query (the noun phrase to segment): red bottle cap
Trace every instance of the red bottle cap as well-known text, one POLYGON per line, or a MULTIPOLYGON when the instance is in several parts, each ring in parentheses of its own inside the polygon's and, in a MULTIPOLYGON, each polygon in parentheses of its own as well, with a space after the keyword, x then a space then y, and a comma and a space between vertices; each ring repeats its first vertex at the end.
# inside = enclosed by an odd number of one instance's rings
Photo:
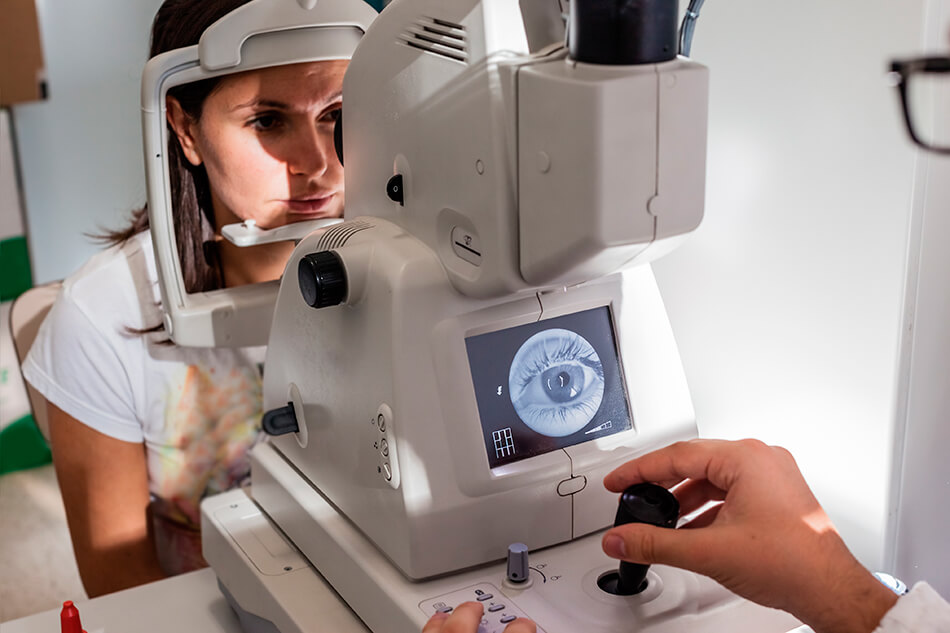
POLYGON ((67 601, 63 603, 63 608, 61 612, 61 633, 84 633, 81 625, 79 611, 74 605, 72 601, 67 601))

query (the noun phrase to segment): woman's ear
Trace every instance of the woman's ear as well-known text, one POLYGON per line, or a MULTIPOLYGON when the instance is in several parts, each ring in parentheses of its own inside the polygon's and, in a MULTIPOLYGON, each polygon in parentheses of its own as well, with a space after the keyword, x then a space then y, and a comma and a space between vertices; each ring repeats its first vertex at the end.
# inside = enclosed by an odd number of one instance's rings
POLYGON ((179 143, 187 160, 194 166, 199 166, 203 162, 198 148, 196 137, 196 123, 183 109, 177 99, 171 96, 166 96, 166 119, 178 138, 179 143))

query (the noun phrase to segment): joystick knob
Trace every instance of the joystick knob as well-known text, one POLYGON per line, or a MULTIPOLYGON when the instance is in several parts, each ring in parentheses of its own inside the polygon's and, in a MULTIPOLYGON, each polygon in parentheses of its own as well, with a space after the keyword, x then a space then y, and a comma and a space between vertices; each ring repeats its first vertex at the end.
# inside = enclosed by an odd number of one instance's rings
MULTIPOLYGON (((674 528, 679 514, 679 505, 674 495, 666 489, 655 484, 641 483, 629 487, 622 493, 614 524, 618 526, 635 522, 650 524, 659 527, 674 528)), ((632 595, 643 591, 646 587, 645 579, 649 565, 632 563, 621 561, 618 572, 606 574, 598 580, 598 584, 604 591, 618 595, 632 595)))

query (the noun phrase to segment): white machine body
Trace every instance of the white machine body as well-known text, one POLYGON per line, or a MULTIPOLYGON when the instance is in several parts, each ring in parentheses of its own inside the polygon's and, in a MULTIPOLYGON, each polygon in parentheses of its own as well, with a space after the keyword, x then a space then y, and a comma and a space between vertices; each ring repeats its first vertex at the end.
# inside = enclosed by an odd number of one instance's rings
POLYGON ((474 297, 496 297, 544 287, 575 285, 663 255, 700 224, 703 215, 708 70, 686 58, 639 66, 604 66, 573 62, 559 44, 529 55, 519 3, 503 0, 448 2, 441 0, 396 0, 380 16, 352 59, 344 84, 347 216, 372 215, 398 223, 437 254, 448 278, 457 292, 474 297), (402 175, 404 207, 386 197, 385 181, 395 174, 402 175))
MULTIPOLYGON (((272 440, 284 456, 409 577, 420 579, 490 562, 505 553, 508 544, 521 541, 533 549, 568 541, 609 525, 618 501, 601 486, 602 477, 635 454, 696 435, 693 409, 671 331, 650 268, 642 267, 572 288, 511 298, 473 299, 454 291, 433 251, 389 221, 363 217, 308 237, 298 245, 297 255, 334 248, 351 274, 350 287, 362 296, 352 304, 316 310, 306 305, 294 283, 284 283, 279 294, 265 371, 265 410, 294 402, 300 433, 272 440), (519 346, 533 334, 571 327, 593 345, 604 366, 604 411, 572 436, 582 442, 493 467, 489 461, 498 454, 488 435, 511 429, 515 458, 535 445, 554 446, 555 439, 531 433, 517 417, 510 398, 509 370, 519 346), (477 365, 472 355, 487 353, 498 359, 497 366, 477 365), (577 313, 599 317, 596 324, 575 322, 577 313), (478 336, 500 331, 500 338, 476 340, 478 336), (486 419, 489 410, 501 417, 486 419)), ((536 382, 544 371, 581 362, 566 352, 533 360, 536 382)), ((268 511, 267 494, 255 491, 255 498, 268 511)), ((586 385, 577 400, 588 398, 586 385)))

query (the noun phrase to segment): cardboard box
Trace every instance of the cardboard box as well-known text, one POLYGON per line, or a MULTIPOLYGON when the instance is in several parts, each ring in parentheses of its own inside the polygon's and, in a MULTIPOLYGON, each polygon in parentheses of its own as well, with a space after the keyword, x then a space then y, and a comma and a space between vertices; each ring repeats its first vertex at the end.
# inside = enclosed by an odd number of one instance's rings
POLYGON ((35 0, 3 0, 0 21, 0 106, 8 106, 19 103, 44 99, 46 94, 45 68, 35 0))

